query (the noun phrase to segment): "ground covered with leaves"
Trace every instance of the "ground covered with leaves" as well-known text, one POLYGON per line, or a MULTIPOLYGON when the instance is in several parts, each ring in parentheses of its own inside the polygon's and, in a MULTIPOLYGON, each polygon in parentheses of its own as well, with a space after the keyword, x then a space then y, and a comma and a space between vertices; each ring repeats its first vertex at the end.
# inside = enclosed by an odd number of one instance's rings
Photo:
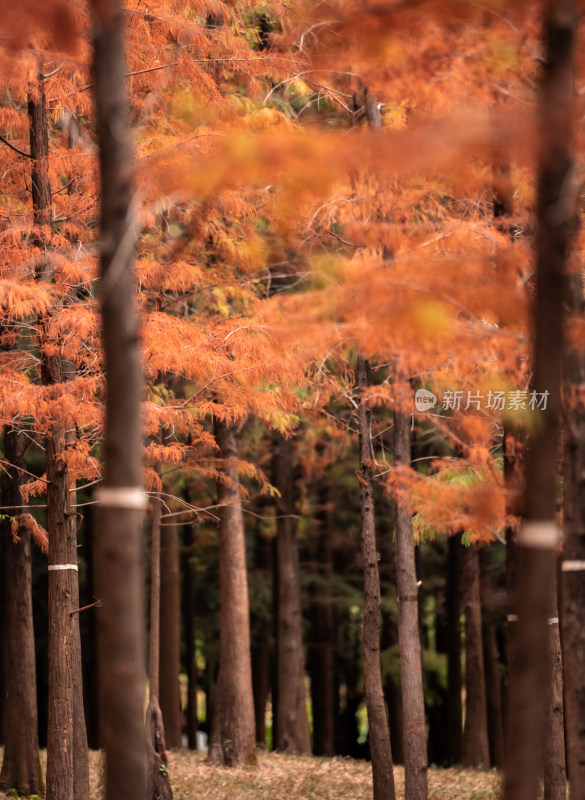
MULTIPOLYGON (((169 761, 174 800, 272 800, 276 797, 285 797, 290 800, 372 800, 371 765, 367 762, 344 758, 317 758, 295 757, 272 753, 259 755, 257 767, 234 769, 211 766, 203 755, 183 750, 171 753, 169 761)), ((499 777, 496 771, 480 771, 465 769, 440 769, 432 768, 429 773, 429 800, 455 799, 460 800, 496 800, 499 795, 499 777)), ((101 800, 103 793, 103 772, 100 753, 90 752, 91 780, 91 800, 101 800)), ((395 767, 397 798, 401 800, 404 796, 404 770, 400 767, 395 767)), ((16 795, 0 793, 0 800, 16 795)))

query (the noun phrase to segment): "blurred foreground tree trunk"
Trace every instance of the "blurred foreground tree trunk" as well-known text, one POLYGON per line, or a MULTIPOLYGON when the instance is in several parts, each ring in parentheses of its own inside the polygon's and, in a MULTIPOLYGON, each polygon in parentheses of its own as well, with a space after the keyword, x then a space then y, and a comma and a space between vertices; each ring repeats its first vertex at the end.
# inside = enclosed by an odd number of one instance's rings
POLYGON ((555 554, 559 539, 557 521, 558 459, 561 405, 561 371, 566 292, 566 260, 573 217, 575 196, 571 191, 573 120, 575 112, 574 93, 574 61, 578 7, 574 0, 548 1, 544 7, 544 70, 540 102, 540 132, 537 193, 537 229, 534 367, 532 387, 537 399, 547 401, 538 413, 539 424, 532 432, 526 470, 525 519, 517 538, 518 558, 515 603, 516 624, 510 680, 507 754, 503 800, 536 800, 543 766, 543 726, 545 722, 546 690, 549 659, 549 619, 554 582, 555 554))
POLYGON ((146 793, 146 773, 144 719, 144 554, 142 524, 144 497, 141 480, 142 429, 141 422, 142 370, 140 356, 139 321, 135 303, 135 213, 132 202, 132 157, 126 92, 123 9, 120 0, 92 1, 95 98, 102 195, 101 220, 101 304, 106 380, 106 410, 104 444, 104 483, 96 496, 100 505, 100 524, 96 544, 96 570, 99 595, 104 607, 100 609, 98 633, 103 742, 105 750, 105 800, 144 800, 146 793))

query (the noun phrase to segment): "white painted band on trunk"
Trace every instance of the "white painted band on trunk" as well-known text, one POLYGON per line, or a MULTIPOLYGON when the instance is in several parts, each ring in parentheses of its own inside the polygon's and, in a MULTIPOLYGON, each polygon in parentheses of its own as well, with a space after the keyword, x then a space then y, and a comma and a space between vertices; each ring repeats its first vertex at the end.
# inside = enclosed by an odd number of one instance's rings
POLYGON ((564 572, 572 572, 585 571, 585 560, 566 560, 561 563, 561 570, 564 572))
POLYGON ((559 618, 557 617, 553 617, 555 618, 551 618, 547 621, 549 625, 559 624, 559 618))
POLYGON ((95 499, 99 505, 114 508, 132 509, 141 510, 146 508, 148 500, 146 495, 141 487, 106 487, 104 486, 95 491, 95 499))
POLYGON ((555 521, 548 520, 546 521, 528 521, 523 523, 520 529, 517 540, 519 545, 525 547, 541 549, 553 549, 558 546, 560 539, 559 527, 555 521))
POLYGON ((514 622, 518 621, 518 616, 515 614, 509 614, 507 617, 507 621, 510 622, 514 622))
POLYGON ((78 571, 78 564, 63 564, 61 565, 49 565, 48 568, 49 571, 58 570, 73 570, 78 571))

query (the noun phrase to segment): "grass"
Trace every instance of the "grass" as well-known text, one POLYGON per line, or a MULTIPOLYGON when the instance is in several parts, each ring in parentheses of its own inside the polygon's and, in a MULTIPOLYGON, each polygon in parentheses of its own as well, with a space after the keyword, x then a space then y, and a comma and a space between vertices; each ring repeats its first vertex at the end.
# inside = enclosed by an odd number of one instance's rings
MULTIPOLYGON (((273 800, 276 796, 291 800, 372 800, 371 764, 347 758, 305 758, 272 753, 261 753, 256 767, 237 769, 210 766, 203 755, 183 750, 170 753, 170 776, 175 800, 273 800)), ((443 769, 431 768, 429 772, 429 800, 497 800, 499 793, 499 777, 496 771, 481 771, 465 769, 443 769)), ((101 800, 103 783, 100 753, 90 752, 91 783, 91 800, 101 800)), ((397 800, 404 798, 404 770, 400 767, 395 767, 397 800)), ((1 800, 9 797, 0 793, 1 800)))

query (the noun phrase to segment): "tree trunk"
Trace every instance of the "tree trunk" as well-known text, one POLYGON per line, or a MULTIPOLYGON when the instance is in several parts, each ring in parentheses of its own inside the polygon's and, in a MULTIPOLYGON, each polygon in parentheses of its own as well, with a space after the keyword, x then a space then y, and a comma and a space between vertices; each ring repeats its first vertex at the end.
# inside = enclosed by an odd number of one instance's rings
POLYGON ((482 609, 482 634, 484 659, 488 739, 491 766, 502 769, 504 761, 504 743, 500 660, 496 632, 496 616, 492 601, 493 589, 490 568, 490 548, 484 547, 479 551, 480 565, 480 593, 482 609))
POLYGON ((519 561, 516 600, 517 627, 512 668, 504 800, 533 800, 537 797, 543 762, 542 747, 549 646, 548 618, 550 611, 558 533, 556 520, 557 466, 561 404, 560 388, 563 341, 566 260, 575 199, 568 190, 568 177, 571 173, 574 105, 574 58, 576 35, 577 4, 570 0, 546 3, 544 16, 545 62, 540 103, 540 144, 537 195, 537 238, 534 363, 533 389, 539 397, 547 397, 547 409, 539 414, 539 424, 533 432, 527 461, 525 502, 526 520, 518 536, 519 561))
MULTIPOLYGON (((47 798, 60 797, 66 800, 74 793, 76 800, 89 800, 89 769, 84 709, 79 620, 75 612, 79 607, 76 525, 70 502, 70 484, 67 466, 62 456, 66 446, 66 434, 60 424, 56 423, 46 443, 48 490, 47 494, 49 547, 49 708, 47 751, 47 798), (71 764, 70 774, 64 775, 63 768, 71 764)), ((52 198, 48 174, 49 149, 45 94, 40 83, 29 95, 28 106, 32 168, 31 176, 34 225, 50 225, 52 198)), ((41 376, 44 385, 60 383, 67 375, 60 355, 47 356, 42 353, 41 376)), ((51 266, 46 254, 46 230, 38 229, 36 238, 41 255, 36 274, 42 281, 50 278, 51 266)), ((41 347, 44 343, 45 324, 40 320, 41 347)))
POLYGON ((276 749, 293 754, 311 754, 311 745, 306 703, 305 678, 305 662, 302 635, 302 617, 300 591, 298 551, 295 521, 293 517, 295 511, 293 491, 292 460, 292 449, 290 440, 286 440, 279 434, 275 434, 274 440, 275 452, 274 464, 275 484, 280 493, 277 503, 277 537, 276 541, 278 580, 278 625, 277 648, 278 680, 278 727, 276 743, 276 749))
MULTIPOLYGON (((256 743, 264 748, 266 744, 266 707, 270 691, 271 677, 271 603, 267 608, 263 606, 256 613, 252 614, 251 651, 255 719, 256 743)), ((257 580, 264 582, 267 587, 271 585, 273 539, 262 535, 260 523, 255 531, 254 570, 257 580)))
MULTIPOLYGON (((512 430, 504 422, 504 478, 506 493, 506 517, 515 516, 520 517, 524 515, 523 493, 525 488, 524 470, 525 466, 525 451, 524 434, 517 428, 512 430)), ((518 568, 518 556, 517 535, 514 525, 508 524, 505 531, 506 541, 506 578, 507 600, 506 655, 508 671, 508 695, 510 675, 513 671, 513 659, 515 650, 514 635, 517 625, 517 618, 514 612, 514 597, 518 568)), ((506 697, 506 709, 509 704, 506 697)), ((503 735, 507 736, 506 728, 503 735)))
POLYGON ((361 526, 361 554, 364 584, 363 660, 364 664, 364 680, 373 776, 373 800, 395 800, 395 791, 389 729, 382 683, 380 657, 380 608, 381 600, 376 541, 373 481, 373 463, 374 455, 371 434, 371 423, 370 412, 363 395, 369 384, 368 363, 358 352, 356 370, 358 394, 359 454, 359 471, 361 526))
POLYGON ((233 766, 255 762, 255 726, 251 668, 248 589, 246 563, 246 548, 238 470, 237 442, 234 430, 223 421, 215 420, 214 431, 224 465, 224 480, 218 483, 219 503, 221 507, 220 536, 220 637, 219 672, 214 699, 213 716, 209 755, 211 762, 233 766))
POLYGON ((448 546, 448 570, 446 593, 447 617, 448 705, 447 729, 449 762, 452 765, 462 763, 462 741, 463 723, 462 708, 461 625, 461 593, 462 553, 461 533, 449 537, 448 546))
MULTIPOLYGON (((564 511, 563 558, 561 565, 562 635, 564 670, 566 728, 571 800, 585 800, 585 627, 583 623, 585 616, 585 408, 583 393, 585 382, 585 356, 582 349, 569 347, 564 362, 564 451, 563 468, 564 490, 563 507, 564 511)), ((582 317, 585 311, 582 277, 578 273, 570 276, 567 303, 570 314, 582 317)))
MULTIPOLYGON (((395 495, 396 553, 400 658, 400 667, 403 704, 405 771, 405 800, 426 800, 428 793, 428 783, 427 776, 428 766, 421 654, 418 613, 418 593, 411 511, 408 488, 403 486, 395 495)), ((409 468, 411 456, 410 418, 401 405, 408 387, 396 386, 397 406, 394 416, 394 461, 397 468, 409 468)))
POLYGON ((330 587, 333 571, 331 532, 328 523, 326 482, 324 478, 319 484, 318 492, 317 529, 311 539, 312 546, 311 551, 312 571, 315 577, 310 590, 310 605, 309 612, 311 623, 308 661, 311 683, 311 695, 313 715, 313 753, 317 756, 334 756, 336 752, 335 730, 336 726, 336 695, 334 637, 334 610, 330 587))
POLYGON ((100 505, 100 531, 97 541, 96 569, 102 607, 99 617, 100 684, 102 693, 102 725, 106 765, 105 800, 144 800, 146 788, 144 717, 144 587, 142 512, 144 501, 141 483, 142 436, 140 406, 142 390, 138 317, 135 306, 134 244, 131 176, 132 164, 125 73, 123 12, 120 0, 112 0, 106 4, 92 0, 95 91, 102 196, 101 219, 101 298, 106 379, 106 413, 104 447, 104 484, 97 495, 100 505))
POLYGON ((160 707, 164 722, 166 746, 170 748, 181 748, 181 736, 182 718, 179 677, 180 671, 180 583, 179 560, 179 536, 178 525, 165 526, 162 537, 160 555, 161 559, 160 570, 161 581, 160 589, 160 707))
POLYGON ((195 578, 195 570, 193 562, 193 550, 195 542, 195 525, 187 525, 185 529, 182 564, 184 580, 183 587, 185 630, 185 655, 188 686, 187 691, 186 728, 188 747, 193 750, 197 750, 198 711, 197 702, 197 664, 196 651, 195 578))
MULTIPOLYGON (((4 756, 0 778, 0 789, 17 789, 20 795, 41 794, 44 790, 39 757, 36 682, 35 650, 32 605, 31 535, 26 526, 20 525, 17 532, 18 540, 14 541, 11 535, 9 523, 3 523, 2 530, 5 558, 7 603, 5 626, 2 630, 5 641, 6 675, 4 723, 4 756)), ((25 468, 24 454, 27 441, 21 433, 4 429, 4 456, 9 463, 3 497, 6 506, 17 506, 22 504, 19 468, 25 468)), ((16 509, 14 515, 19 516, 16 509)))
POLYGON ((161 568, 162 564, 161 553, 161 505, 160 496, 154 496, 152 503, 151 570, 150 625, 149 650, 149 701, 146 713, 147 761, 147 798, 154 800, 172 800, 172 794, 168 772, 168 763, 166 753, 164 721, 158 699, 160 683, 160 632, 163 619, 161 613, 161 568))
POLYGON ((463 591, 465 615, 465 649, 466 663, 465 672, 466 702, 465 723, 463 735, 463 762, 467 767, 486 768, 490 765, 487 725, 487 714, 482 636, 482 621, 479 570, 479 555, 475 546, 471 545, 465 548, 463 558, 463 591))
POLYGON ((557 594, 555 579, 549 621, 549 635, 550 639, 549 670, 547 678, 547 702, 546 717, 544 729, 544 800, 566 800, 567 794, 563 694, 563 672, 559 626, 557 594))
POLYGON ((54 429, 53 435, 46 440, 48 528, 49 536, 49 580, 48 599, 49 621, 49 691, 47 757, 47 800, 74 800, 73 713, 73 612, 78 606, 74 605, 75 590, 74 585, 77 581, 77 563, 76 540, 72 523, 72 512, 70 504, 68 472, 63 457, 65 446, 65 437, 62 429, 54 429))

